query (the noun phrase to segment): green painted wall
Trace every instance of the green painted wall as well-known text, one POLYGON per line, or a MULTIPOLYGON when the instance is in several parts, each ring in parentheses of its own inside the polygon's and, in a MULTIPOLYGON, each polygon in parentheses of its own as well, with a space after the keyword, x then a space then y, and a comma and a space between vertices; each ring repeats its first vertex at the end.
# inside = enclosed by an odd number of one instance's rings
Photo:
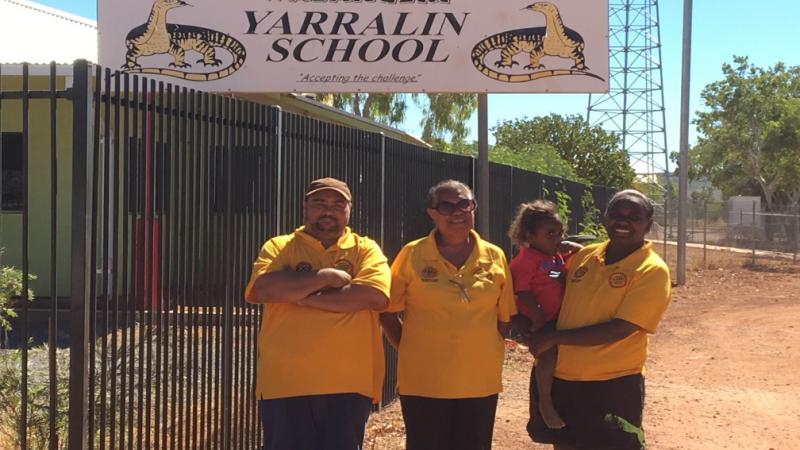
MULTIPOLYGON (((50 296, 51 265, 50 261, 51 243, 51 181, 53 177, 50 166, 51 139, 50 100, 31 99, 29 114, 29 149, 30 153, 28 186, 29 198, 29 256, 30 272, 39 277, 31 286, 36 296, 50 296)), ((58 100, 56 110, 56 136, 58 169, 57 178, 57 271, 56 275, 58 296, 70 296, 70 242, 72 163, 71 155, 72 135, 72 104, 65 100, 58 100)), ((5 248, 0 264, 10 266, 21 267, 22 257, 22 213, 2 212, 0 216, 0 247, 5 248)), ((22 132, 22 100, 1 100, 0 105, 0 132, 22 132)), ((21 76, 2 76, 0 87, 3 91, 16 91, 22 88, 21 76)), ((30 90, 49 90, 49 77, 30 77, 30 90)), ((58 77, 57 88, 62 91, 65 87, 65 77, 58 77)))

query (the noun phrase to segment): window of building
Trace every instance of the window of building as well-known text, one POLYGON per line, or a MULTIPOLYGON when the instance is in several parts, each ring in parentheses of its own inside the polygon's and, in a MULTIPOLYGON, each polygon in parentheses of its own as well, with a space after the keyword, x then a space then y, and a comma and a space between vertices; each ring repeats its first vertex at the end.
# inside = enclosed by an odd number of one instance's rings
POLYGON ((15 212, 22 211, 23 207, 24 194, 23 183, 23 159, 24 157, 22 133, 12 133, 4 132, 0 134, 0 151, 2 154, 1 162, 2 172, 2 184, 0 190, 2 199, 0 209, 5 212, 15 212))

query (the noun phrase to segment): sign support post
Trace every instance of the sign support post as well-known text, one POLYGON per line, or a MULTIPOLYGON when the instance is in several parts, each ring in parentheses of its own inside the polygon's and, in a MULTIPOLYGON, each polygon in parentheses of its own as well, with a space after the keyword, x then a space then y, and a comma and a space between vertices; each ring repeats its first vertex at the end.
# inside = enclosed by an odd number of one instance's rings
POLYGON ((490 168, 488 156, 488 94, 484 93, 478 93, 478 154, 477 193, 479 207, 478 210, 478 227, 481 234, 488 239, 490 234, 490 222, 489 218, 490 206, 490 190, 489 186, 490 168))

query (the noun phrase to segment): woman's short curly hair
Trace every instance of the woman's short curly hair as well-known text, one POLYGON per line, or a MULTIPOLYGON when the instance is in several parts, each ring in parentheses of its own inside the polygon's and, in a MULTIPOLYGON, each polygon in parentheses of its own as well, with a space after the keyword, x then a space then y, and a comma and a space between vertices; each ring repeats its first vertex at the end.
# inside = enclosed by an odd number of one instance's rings
POLYGON ((464 183, 457 180, 450 179, 441 181, 429 189, 427 196, 427 208, 435 208, 438 202, 440 192, 445 191, 463 192, 467 193, 470 197, 474 197, 473 190, 464 183))
POLYGON ((508 235, 512 242, 519 247, 527 246, 527 241, 528 235, 544 224, 553 221, 562 222, 558 212, 558 208, 556 204, 550 201, 542 199, 520 204, 508 230, 508 235))

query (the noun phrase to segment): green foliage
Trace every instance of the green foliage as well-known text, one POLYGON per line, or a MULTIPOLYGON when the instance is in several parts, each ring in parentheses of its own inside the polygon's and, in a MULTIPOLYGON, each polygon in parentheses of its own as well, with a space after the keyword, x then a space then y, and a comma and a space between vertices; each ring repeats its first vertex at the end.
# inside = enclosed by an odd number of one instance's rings
MULTIPOLYGON (((10 306, 10 302, 11 298, 20 296, 23 288, 22 283, 22 272, 16 268, 4 266, 0 268, 0 329, 7 332, 11 330, 11 326, 9 319, 17 317, 16 313, 10 306)), ((29 301, 33 299, 33 291, 29 288, 27 297, 29 301)), ((35 280, 36 276, 29 273, 29 280, 35 280)))
MULTIPOLYGON (((591 127, 585 119, 576 115, 563 117, 554 113, 548 116, 529 119, 517 119, 503 122, 493 129, 497 147, 505 148, 514 153, 521 153, 525 159, 541 153, 544 146, 549 146, 555 154, 573 170, 577 181, 617 188, 628 188, 634 181, 635 173, 628 160, 626 152, 620 147, 619 138, 615 135, 608 133, 600 127, 591 127)), ((554 159, 552 153, 541 155, 547 159, 554 159)))
POLYGON ((461 144, 469 133, 468 122, 477 107, 477 96, 473 94, 435 94, 431 93, 419 94, 340 93, 334 94, 319 94, 320 101, 328 103, 337 108, 368 119, 391 126, 395 126, 403 122, 408 105, 409 98, 421 109, 423 117, 420 122, 422 129, 422 139, 440 150, 450 142, 461 144))
POLYGON ((794 205, 800 201, 800 183, 796 182, 800 174, 800 73, 800 67, 788 67, 781 62, 767 69, 751 65, 746 57, 734 57, 734 64, 724 64, 722 68, 724 78, 706 86, 702 92, 706 110, 698 112, 695 122, 700 135, 690 154, 690 172, 694 177, 705 176, 727 196, 746 194, 762 195, 770 211, 779 203, 794 205))
POLYGON ((463 143, 469 132, 468 124, 477 106, 477 94, 461 94, 451 93, 435 94, 427 93, 425 94, 413 94, 412 98, 417 106, 421 109, 423 117, 420 122, 422 129, 422 139, 431 144, 436 148, 440 148, 444 142, 450 142, 463 143))
POLYGON ((339 94, 320 94, 319 99, 324 103, 328 103, 337 108, 368 119, 391 126, 401 123, 405 118, 405 113, 407 106, 406 97, 402 95, 369 93, 341 93, 339 94))
MULTIPOLYGON (((48 356, 49 350, 46 345, 28 349, 28 386, 27 421, 26 426, 29 450, 44 450, 49 448, 50 401, 48 356)), ((22 420, 21 411, 21 352, 17 350, 0 350, 0 444, 7 443, 14 448, 21 448, 20 437, 18 433, 18 424, 22 420)), ((69 391, 69 357, 68 350, 56 350, 56 392, 57 408, 55 425, 59 439, 58 449, 66 449, 66 439, 69 391)))
POLYGON ((578 176, 572 166, 559 155, 551 145, 536 145, 530 148, 525 148, 516 150, 512 150, 504 146, 495 146, 493 150, 489 154, 490 161, 506 164, 523 169, 547 175, 559 177, 585 183, 586 181, 578 176))
POLYGON ((568 229, 568 225, 571 213, 572 212, 569 207, 569 203, 571 200, 571 196, 567 192, 561 191, 555 191, 556 203, 558 207, 558 211, 563 223, 564 229, 568 229))
POLYGON ((590 190, 585 190, 581 199, 581 203, 584 213, 583 220, 579 223, 580 234, 597 236, 595 242, 601 242, 607 240, 608 238, 607 232, 602 222, 602 212, 596 207, 592 193, 590 190))

